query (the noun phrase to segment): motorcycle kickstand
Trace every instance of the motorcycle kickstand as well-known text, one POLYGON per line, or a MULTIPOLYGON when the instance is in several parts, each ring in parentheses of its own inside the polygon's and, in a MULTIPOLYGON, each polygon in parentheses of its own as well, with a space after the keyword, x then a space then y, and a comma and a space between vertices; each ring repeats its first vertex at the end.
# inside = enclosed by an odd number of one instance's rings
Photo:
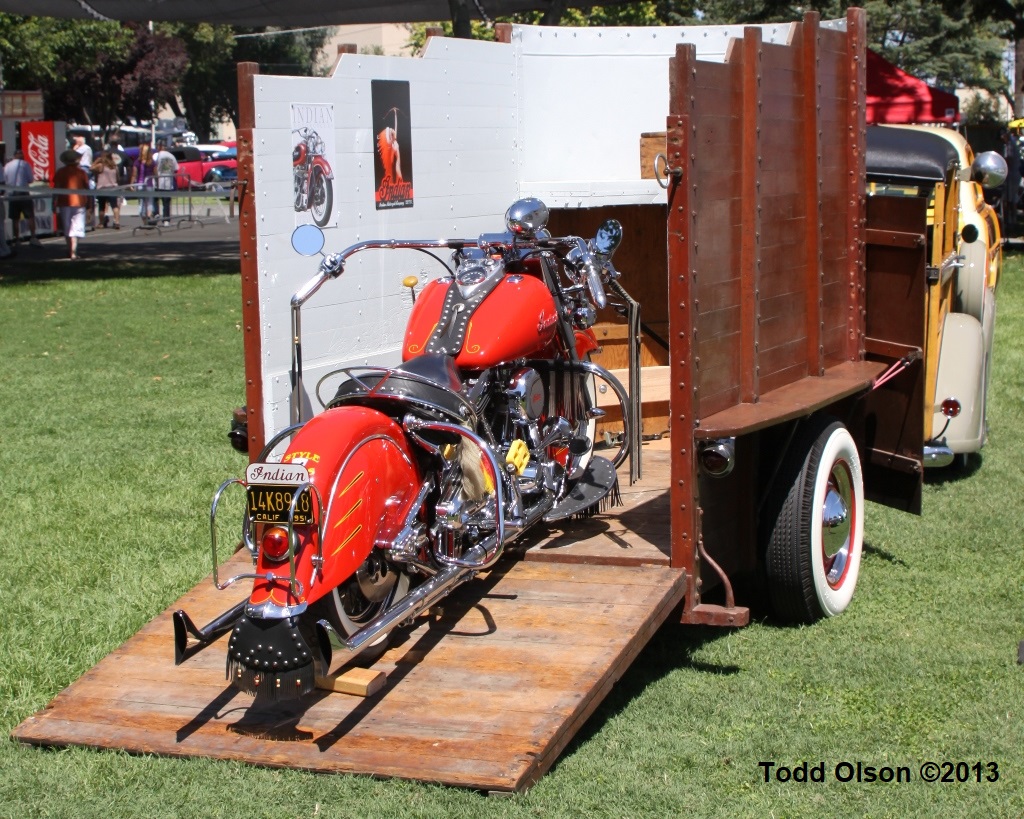
POLYGON ((175 665, 179 665, 220 636, 233 628, 238 619, 243 615, 248 599, 244 599, 237 604, 221 614, 201 629, 197 627, 184 610, 177 610, 172 615, 174 630, 175 656, 175 665), (190 636, 194 642, 189 644, 190 636))

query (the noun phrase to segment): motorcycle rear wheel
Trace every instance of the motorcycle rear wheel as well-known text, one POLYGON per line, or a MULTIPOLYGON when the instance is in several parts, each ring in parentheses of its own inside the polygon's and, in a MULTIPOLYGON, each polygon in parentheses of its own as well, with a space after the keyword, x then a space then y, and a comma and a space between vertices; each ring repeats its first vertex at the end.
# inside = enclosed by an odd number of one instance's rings
MULTIPOLYGON (((320 613, 337 632, 345 637, 350 637, 381 614, 388 608, 407 594, 410 586, 410 576, 391 564, 384 563, 387 573, 397 573, 394 584, 380 600, 374 601, 367 598, 355 576, 351 577, 320 600, 320 613)), ((368 664, 379 658, 388 647, 390 635, 384 635, 366 647, 353 659, 356 664, 368 664)))

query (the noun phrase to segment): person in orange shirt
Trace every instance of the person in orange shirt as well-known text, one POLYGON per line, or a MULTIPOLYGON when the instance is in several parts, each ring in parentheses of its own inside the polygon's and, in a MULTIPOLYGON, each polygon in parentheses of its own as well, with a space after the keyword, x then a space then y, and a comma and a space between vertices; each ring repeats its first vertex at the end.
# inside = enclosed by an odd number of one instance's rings
POLYGON ((66 239, 69 259, 74 260, 78 258, 77 252, 78 240, 85 236, 86 209, 89 199, 89 180, 87 174, 79 166, 81 156, 77 151, 70 149, 63 152, 59 157, 63 165, 54 175, 52 185, 55 190, 85 191, 82 193, 58 193, 54 198, 66 239))

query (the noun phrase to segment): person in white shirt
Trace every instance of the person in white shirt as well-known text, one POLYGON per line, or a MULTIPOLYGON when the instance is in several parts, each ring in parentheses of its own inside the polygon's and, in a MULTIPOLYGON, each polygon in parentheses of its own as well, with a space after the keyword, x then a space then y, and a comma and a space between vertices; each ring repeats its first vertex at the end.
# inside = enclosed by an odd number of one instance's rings
MULTIPOLYGON (((154 171, 156 179, 155 188, 162 191, 176 190, 176 177, 179 167, 176 158, 167 150, 165 141, 161 140, 157 142, 157 152, 153 155, 154 171)), ((171 197, 162 197, 158 200, 162 203, 163 226, 169 226, 171 203, 171 197)))
POLYGON ((73 148, 80 155, 81 159, 78 166, 89 174, 89 169, 93 163, 93 151, 86 141, 84 135, 76 135, 72 138, 74 143, 73 148))
POLYGON ((36 220, 32 201, 28 194, 28 188, 33 179, 32 167, 24 158, 23 151, 18 149, 11 160, 4 165, 3 172, 5 186, 18 190, 8 190, 8 212, 12 222, 11 241, 16 244, 19 240, 21 218, 28 222, 31 236, 28 243, 38 248, 41 244, 36 234, 36 220))

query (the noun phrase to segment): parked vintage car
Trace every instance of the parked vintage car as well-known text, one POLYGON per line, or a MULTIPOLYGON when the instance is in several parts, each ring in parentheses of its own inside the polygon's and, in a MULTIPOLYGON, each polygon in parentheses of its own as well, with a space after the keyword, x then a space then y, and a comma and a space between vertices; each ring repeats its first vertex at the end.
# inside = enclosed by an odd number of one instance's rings
POLYGON ((237 170, 237 154, 235 149, 222 146, 177 146, 169 149, 179 163, 177 185, 179 189, 200 188, 212 179, 211 172, 217 168, 237 170))
POLYGON ((986 403, 995 316, 995 294, 1001 270, 1002 239, 995 211, 985 202, 983 186, 999 185, 1005 177, 1005 161, 991 151, 976 157, 962 135, 948 129, 917 126, 876 126, 868 129, 866 161, 869 197, 913 197, 922 201, 923 234, 927 237, 925 269, 926 285, 923 356, 925 372, 924 465, 933 467, 966 462, 969 454, 981 450, 987 439, 986 403))

